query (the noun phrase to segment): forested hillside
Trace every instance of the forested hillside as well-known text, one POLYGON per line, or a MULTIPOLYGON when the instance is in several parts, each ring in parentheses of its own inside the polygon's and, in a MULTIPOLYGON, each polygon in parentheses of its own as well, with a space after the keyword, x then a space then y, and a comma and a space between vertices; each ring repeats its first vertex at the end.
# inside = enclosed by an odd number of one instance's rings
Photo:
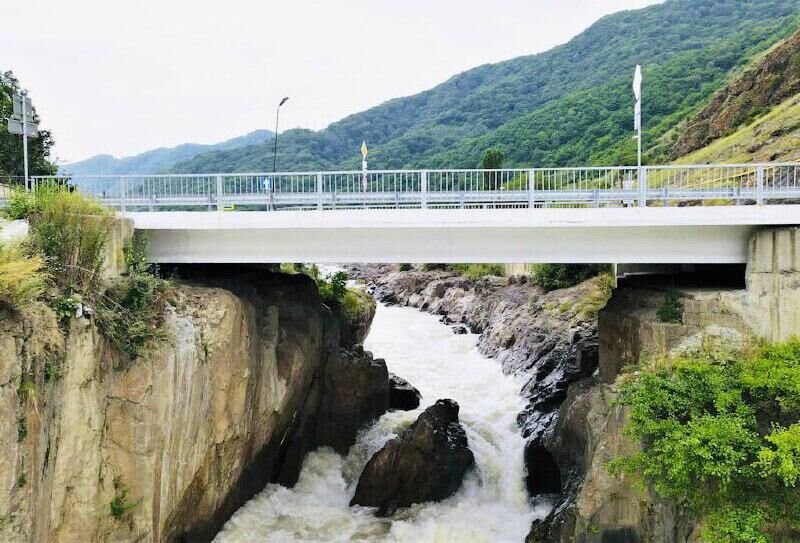
MULTIPOLYGON (((278 160, 280 170, 356 167, 360 158, 358 151, 362 139, 370 144, 370 167, 474 167, 487 147, 501 147, 506 157, 506 165, 551 165, 629 163, 634 159, 630 81, 635 63, 645 65, 644 110, 646 126, 645 141, 650 161, 664 159, 678 134, 669 131, 700 109, 710 96, 752 59, 799 28, 800 0, 669 0, 661 5, 606 16, 568 43, 541 54, 523 57, 467 71, 428 91, 410 97, 396 99, 340 121, 319 132, 292 130, 282 134, 278 160)), ((271 170, 270 155, 264 145, 200 155, 176 166, 173 170, 188 172, 271 170)))
POLYGON ((133 156, 122 158, 116 158, 110 155, 98 155, 82 161, 64 165, 59 168, 60 173, 79 175, 147 174, 164 172, 179 162, 188 160, 200 154, 215 151, 229 150, 262 143, 272 138, 273 132, 266 130, 257 130, 246 135, 215 144, 197 144, 189 143, 170 148, 159 148, 133 156))

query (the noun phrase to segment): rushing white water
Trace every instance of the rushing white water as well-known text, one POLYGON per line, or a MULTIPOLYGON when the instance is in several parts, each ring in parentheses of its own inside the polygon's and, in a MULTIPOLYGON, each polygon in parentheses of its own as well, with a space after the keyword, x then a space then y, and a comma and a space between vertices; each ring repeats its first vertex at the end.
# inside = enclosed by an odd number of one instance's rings
POLYGON ((387 413, 361 435, 347 457, 342 457, 326 447, 307 454, 298 483, 291 489, 272 484, 236 512, 215 539, 219 542, 270 541, 411 541, 415 542, 488 541, 523 541, 534 518, 546 514, 547 509, 530 507, 524 485, 523 440, 517 428, 516 415, 523 407, 519 381, 503 374, 498 363, 481 355, 476 348, 476 335, 456 335, 433 316, 410 308, 379 306, 365 348, 386 359, 389 370, 406 379, 419 389, 424 399, 418 411, 387 413), (348 506, 361 471, 368 460, 388 440, 412 423, 424 408, 442 398, 452 398, 460 404, 460 417, 477 464, 455 495, 439 503, 418 504, 387 519, 376 518, 371 508, 348 506))

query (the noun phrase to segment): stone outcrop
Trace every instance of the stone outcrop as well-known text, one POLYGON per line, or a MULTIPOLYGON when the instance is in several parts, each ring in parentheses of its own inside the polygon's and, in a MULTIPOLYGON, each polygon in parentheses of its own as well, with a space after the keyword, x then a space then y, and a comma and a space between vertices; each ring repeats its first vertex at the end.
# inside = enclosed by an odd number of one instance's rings
POLYGON ((451 400, 438 400, 435 404, 427 408, 410 427, 405 430, 396 438, 389 440, 384 447, 373 456, 366 465, 359 479, 351 505, 357 505, 377 507, 377 516, 387 516, 393 514, 396 509, 418 503, 443 500, 456 492, 461 485, 465 474, 474 464, 474 454, 469 450, 465 431, 458 421, 459 404, 451 400))
POLYGON ((421 393, 407 381, 391 373, 389 375, 389 409, 400 410, 413 410, 418 408, 421 400, 421 393))
POLYGON ((344 451, 354 441, 360 425, 369 423, 389 406, 386 366, 367 353, 342 350, 339 319, 322 304, 312 280, 302 275, 287 276, 256 269, 220 269, 189 285, 179 285, 164 322, 173 339, 153 346, 136 361, 125 361, 88 318, 73 318, 65 337, 53 312, 40 303, 17 315, 0 315, 0 443, 3 453, 0 463, 0 539, 11 541, 208 541, 239 506, 270 482, 295 483, 306 451, 325 443, 344 451))

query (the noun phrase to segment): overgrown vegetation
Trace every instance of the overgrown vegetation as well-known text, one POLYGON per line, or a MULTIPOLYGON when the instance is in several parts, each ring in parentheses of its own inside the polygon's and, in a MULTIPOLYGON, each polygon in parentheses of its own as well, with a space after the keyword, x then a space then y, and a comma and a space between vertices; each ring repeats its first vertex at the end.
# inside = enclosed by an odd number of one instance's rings
POLYGON ((588 279, 610 270, 609 265, 587 264, 534 264, 531 269, 531 278, 533 283, 548 291, 571 287, 588 279))
POLYGON ((620 404, 630 407, 630 423, 625 432, 642 442, 642 452, 615 462, 613 467, 645 478, 661 496, 675 500, 703 521, 705 540, 711 542, 766 542, 774 539, 797 540, 800 536, 800 354, 800 339, 757 348, 753 352, 735 356, 708 352, 675 360, 658 362, 636 372, 621 388, 620 404))
POLYGON ((479 280, 487 276, 504 276, 505 272, 505 268, 503 264, 496 264, 480 263, 478 264, 453 264, 448 266, 449 269, 463 276, 472 280, 479 280))
POLYGON ((118 476, 113 479, 113 484, 115 491, 115 496, 110 503, 110 508, 111 516, 118 521, 122 519, 131 511, 138 506, 138 502, 131 502, 129 499, 130 490, 122 481, 120 476, 118 476))
POLYGON ((666 292, 656 312, 658 318, 660 322, 664 323, 681 324, 683 321, 683 304, 680 297, 680 293, 676 289, 671 289, 666 292))
POLYGON ((48 277, 44 269, 44 260, 38 256, 31 256, 28 250, 18 243, 0 243, 0 304, 12 310, 19 310, 28 305, 40 297, 44 291, 46 281, 48 277))
POLYGON ((573 308, 577 314, 585 318, 596 319, 600 311, 604 308, 611 297, 614 286, 614 276, 610 273, 602 273, 591 283, 589 293, 577 302, 573 308))
POLYGON ((106 254, 105 249, 112 222, 112 213, 98 202, 85 197, 65 186, 54 184, 43 184, 30 194, 20 190, 14 193, 12 211, 6 210, 6 217, 28 218, 31 223, 29 242, 24 245, 0 245, 0 303, 17 309, 41 297, 45 299, 56 314, 65 333, 71 318, 84 310, 95 314, 98 327, 128 358, 135 359, 149 343, 167 337, 160 320, 170 291, 170 283, 160 278, 157 268, 147 263, 147 239, 140 233, 135 234, 133 240, 124 248, 128 274, 109 283, 101 277, 106 254))
POLYGON ((51 277, 61 292, 68 295, 76 292, 87 296, 98 291, 100 284, 100 277, 105 255, 104 250, 111 220, 111 213, 98 202, 87 198, 76 192, 72 192, 56 185, 50 185, 38 189, 34 195, 34 201, 31 231, 31 241, 36 250, 43 254, 51 277))

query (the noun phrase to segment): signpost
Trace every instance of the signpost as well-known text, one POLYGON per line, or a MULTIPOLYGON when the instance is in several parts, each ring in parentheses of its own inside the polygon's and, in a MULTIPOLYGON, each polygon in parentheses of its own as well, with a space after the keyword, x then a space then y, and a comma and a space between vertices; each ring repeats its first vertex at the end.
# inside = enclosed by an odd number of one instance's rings
POLYGON ((642 120, 641 115, 642 93, 642 83, 643 79, 641 66, 637 64, 635 71, 633 86, 634 94, 636 98, 634 127, 637 132, 638 148, 638 165, 641 169, 642 163, 642 120))
POLYGON ((38 126, 32 119, 32 113, 33 109, 31 99, 27 96, 27 92, 23 90, 20 94, 15 94, 12 98, 13 109, 11 117, 8 118, 8 129, 9 133, 22 135, 23 145, 24 181, 26 189, 30 190, 29 180, 28 155, 28 138, 33 138, 38 137, 38 126))
POLYGON ((367 162, 366 157, 367 159, 368 149, 365 141, 361 145, 362 161, 362 183, 363 191, 366 192, 368 188, 367 162))

